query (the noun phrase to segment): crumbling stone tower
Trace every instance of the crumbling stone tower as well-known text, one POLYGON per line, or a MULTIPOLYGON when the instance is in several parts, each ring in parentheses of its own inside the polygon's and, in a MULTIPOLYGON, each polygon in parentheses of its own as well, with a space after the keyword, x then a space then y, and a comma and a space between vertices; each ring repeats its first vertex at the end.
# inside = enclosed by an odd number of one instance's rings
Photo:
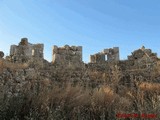
POLYGON ((54 45, 53 48, 52 53, 53 51, 52 56, 52 62, 58 64, 67 64, 65 65, 70 64, 75 65, 79 63, 82 63, 82 46, 70 46, 66 45, 63 47, 58 47, 54 45))
POLYGON ((153 53, 151 49, 146 49, 143 45, 142 48, 139 49, 134 51, 133 53, 132 51, 132 55, 128 56, 128 60, 136 60, 145 59, 152 60, 150 59, 154 60, 152 59, 158 59, 157 54, 158 53, 153 53))
POLYGON ((90 56, 90 62, 93 63, 101 63, 107 61, 109 62, 114 61, 118 61, 119 59, 119 47, 112 47, 114 48, 104 49, 103 51, 96 54, 90 56))
POLYGON ((10 52, 10 56, 12 61, 15 62, 26 62, 30 59, 32 58, 36 58, 43 59, 43 53, 44 45, 42 44, 33 44, 29 43, 27 38, 22 38, 19 44, 20 45, 11 45, 10 52))

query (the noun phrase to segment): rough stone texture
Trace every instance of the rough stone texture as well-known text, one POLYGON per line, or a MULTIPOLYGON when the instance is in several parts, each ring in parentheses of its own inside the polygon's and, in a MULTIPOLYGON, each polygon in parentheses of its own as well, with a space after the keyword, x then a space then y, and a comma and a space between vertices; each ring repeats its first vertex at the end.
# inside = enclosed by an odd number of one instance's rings
POLYGON ((119 47, 113 47, 115 48, 106 49, 105 48, 103 52, 106 56, 107 54, 107 60, 110 61, 118 61, 119 59, 119 47))
POLYGON ((82 47, 80 46, 72 46, 64 45, 66 46, 62 47, 53 46, 52 55, 52 62, 56 64, 67 64, 65 65, 70 64, 82 63, 82 47))
POLYGON ((105 49, 101 52, 94 55, 91 55, 90 58, 90 62, 92 63, 96 63, 108 61, 108 62, 115 61, 119 61, 119 48, 117 47, 112 47, 114 48, 105 49))
POLYGON ((91 55, 90 57, 90 61, 93 63, 100 63, 105 62, 105 55, 103 54, 94 54, 96 55, 91 55))
POLYGON ((133 53, 132 51, 132 55, 128 56, 128 60, 136 60, 145 59, 152 60, 150 59, 154 60, 152 59, 158 59, 157 54, 156 53, 152 53, 152 50, 150 49, 145 49, 145 48, 143 45, 142 48, 134 51, 133 53))
POLYGON ((43 59, 43 44, 31 44, 24 38, 18 46, 14 45, 11 46, 11 55, 4 59, 0 59, 0 86, 5 89, 1 90, 4 92, 7 92, 8 95, 15 95, 21 90, 26 89, 40 89, 46 83, 48 87, 52 83, 55 85, 63 86, 63 84, 70 83, 74 85, 78 83, 86 86, 87 87, 95 87, 103 85, 112 85, 117 84, 122 85, 126 84, 128 86, 134 86, 134 80, 141 81, 139 82, 148 80, 156 82, 160 82, 160 61, 155 53, 154 53, 149 49, 142 48, 134 51, 130 57, 126 60, 119 60, 119 49, 117 48, 110 49, 106 49, 102 52, 91 56, 91 62, 87 64, 83 63, 82 58, 82 46, 71 46, 65 45, 67 46, 61 47, 53 46, 53 59, 51 63, 43 59), (22 64, 22 58, 26 58, 30 60, 22 64), (37 88, 32 87, 32 83, 36 83, 37 88), (108 60, 105 60, 105 55, 109 56, 108 60), (15 58, 16 62, 12 60, 15 58), (11 61, 8 57, 12 58, 11 61))
POLYGON ((43 53, 44 45, 42 44, 33 44, 29 43, 27 38, 22 38, 21 41, 18 46, 16 45, 11 45, 10 52, 10 56, 12 61, 15 62, 22 62, 22 63, 26 62, 30 59, 32 58, 36 58, 43 59, 43 53))
POLYGON ((28 38, 22 38, 20 43, 18 44, 20 45, 24 45, 22 46, 27 45, 30 44, 28 42, 28 38))
POLYGON ((0 52, 0 58, 3 58, 4 56, 4 54, 1 50, 0 52))

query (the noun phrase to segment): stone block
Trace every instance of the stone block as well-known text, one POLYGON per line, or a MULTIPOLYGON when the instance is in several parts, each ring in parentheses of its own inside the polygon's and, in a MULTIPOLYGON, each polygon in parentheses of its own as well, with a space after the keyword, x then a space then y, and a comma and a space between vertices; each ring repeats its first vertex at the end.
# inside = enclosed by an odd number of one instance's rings
POLYGON ((70 47, 69 45, 65 45, 64 47, 67 51, 68 49, 69 51, 70 47))
POLYGON ((43 56, 44 44, 33 44, 29 43, 27 38, 22 38, 21 41, 18 46, 14 45, 11 45, 10 52, 10 54, 12 57, 11 56, 12 60, 10 61, 20 62, 24 61, 24 60, 23 61, 24 57, 26 59, 29 59, 27 60, 25 60, 26 61, 28 61, 30 59, 34 57, 35 59, 35 57, 39 58, 43 58, 43 56))
POLYGON ((0 52, 0 58, 3 58, 4 56, 4 54, 1 50, 0 52))
POLYGON ((77 62, 82 62, 82 47, 80 46, 71 46, 71 47, 67 45, 63 46, 65 47, 57 47, 56 45, 55 52, 53 49, 52 58, 53 56, 52 62, 55 63, 70 64, 68 63, 73 64, 77 64, 77 62), (59 62, 54 62, 57 61, 59 62), (57 57, 58 56, 60 57, 57 57))
POLYGON ((82 51, 82 46, 78 46, 77 49, 77 51, 82 51))
POLYGON ((10 50, 10 55, 14 55, 16 53, 17 47, 16 45, 11 45, 10 50))
POLYGON ((77 47, 75 46, 71 46, 71 48, 73 51, 77 51, 77 47))
POLYGON ((28 45, 28 39, 26 38, 22 38, 20 43, 18 44, 21 45, 28 45))
POLYGON ((109 49, 104 49, 102 53, 107 54, 109 54, 109 49))
POLYGON ((115 52, 119 52, 119 47, 113 47, 113 49, 115 52))
POLYGON ((90 58, 90 62, 93 63, 101 63, 105 62, 105 55, 103 54, 94 54, 96 55, 91 55, 90 58))
POLYGON ((52 49, 53 54, 58 53, 58 48, 55 44, 52 49))

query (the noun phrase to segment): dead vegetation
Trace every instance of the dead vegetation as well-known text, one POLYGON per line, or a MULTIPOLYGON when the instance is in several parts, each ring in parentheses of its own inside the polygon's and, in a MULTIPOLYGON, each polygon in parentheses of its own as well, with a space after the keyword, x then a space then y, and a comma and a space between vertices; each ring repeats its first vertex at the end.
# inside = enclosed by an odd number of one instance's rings
POLYGON ((96 88, 92 89, 77 85, 73 87, 71 84, 67 84, 62 87, 55 86, 52 82, 52 87, 48 89, 48 83, 45 85, 43 80, 42 84, 36 84, 36 82, 32 82, 32 87, 36 89, 30 89, 29 87, 23 88, 25 90, 16 96, 13 96, 9 98, 5 98, 1 99, 0 106, 1 115, 0 113, 0 119, 4 120, 11 119, 19 120, 23 119, 28 120, 34 119, 47 120, 71 120, 69 119, 78 120, 107 120, 112 119, 110 120, 118 119, 115 114, 122 113, 135 113, 140 114, 144 113, 147 114, 151 113, 158 114, 160 110, 160 105, 159 107, 160 100, 159 98, 160 84, 144 83, 146 82, 140 83, 138 90, 132 90, 126 87, 126 92, 123 96, 120 94, 116 93, 114 89, 109 86, 101 86, 100 88, 96 88))
MULTIPOLYGON (((140 49, 132 53, 132 55, 128 56, 128 60, 121 61, 117 61, 119 56, 117 52, 108 58, 112 58, 116 57, 116 61, 104 61, 104 55, 92 63, 86 64, 81 61, 81 47, 76 47, 72 46, 73 50, 69 51, 69 56, 67 55, 57 53, 55 47, 54 51, 56 56, 60 56, 55 58, 59 63, 50 63, 43 59, 43 44, 38 48, 36 44, 33 48, 40 49, 32 56, 30 51, 28 51, 28 47, 32 48, 34 46, 27 46, 24 40, 19 46, 22 50, 13 45, 12 47, 18 50, 11 50, 15 56, 10 56, 11 60, 0 59, 0 120, 114 120, 121 119, 117 117, 117 114, 156 114, 155 120, 159 120, 160 104, 160 64, 155 53, 154 55, 150 49, 140 49), (29 53, 28 60, 24 62, 23 58, 27 56, 23 53, 29 53), (75 50, 78 55, 76 58, 75 50), (156 59, 151 59, 152 57, 156 57, 156 59), (21 57, 21 53, 23 57, 21 57)), ((67 54, 68 46, 65 46, 65 49, 60 49, 62 53, 67 54)), ((122 119, 128 120, 134 120, 135 118, 123 116, 122 119)), ((139 116, 137 119, 141 120, 145 119, 139 116)), ((151 119, 146 117, 145 120, 150 120, 151 119)), ((108 54, 107 50, 106 48, 106 54, 108 54)), ((118 51, 118 48, 114 49, 118 51)))

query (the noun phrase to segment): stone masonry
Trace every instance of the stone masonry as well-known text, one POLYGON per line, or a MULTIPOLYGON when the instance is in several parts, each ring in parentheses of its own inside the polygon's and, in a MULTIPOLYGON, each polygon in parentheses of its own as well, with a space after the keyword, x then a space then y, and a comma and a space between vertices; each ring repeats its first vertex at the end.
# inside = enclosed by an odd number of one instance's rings
POLYGON ((90 56, 90 62, 93 63, 98 63, 108 61, 108 62, 115 61, 119 61, 119 47, 112 47, 114 48, 104 49, 103 51, 96 54, 90 56))
POLYGON ((81 63, 82 61, 82 46, 70 46, 66 45, 63 47, 58 47, 55 45, 53 46, 52 55, 52 63, 61 64, 68 64, 81 63))
POLYGON ((52 62, 49 62, 43 58, 43 44, 33 44, 29 43, 27 38, 22 38, 20 43, 17 45, 12 45, 10 51, 10 55, 3 59, 4 53, 0 51, 0 85, 6 88, 4 92, 14 93, 18 93, 20 88, 25 88, 25 85, 28 84, 30 89, 35 89, 31 86, 31 82, 35 82, 38 86, 42 86, 39 84, 46 82, 48 83, 53 82, 54 86, 56 84, 60 86, 66 83, 77 84, 83 85, 91 87, 96 87, 102 85, 109 85, 113 86, 114 84, 118 84, 118 86, 122 86, 125 84, 128 86, 134 86, 134 80, 142 82, 143 81, 149 81, 160 82, 160 59, 158 58, 156 53, 152 53, 151 49, 147 49, 144 47, 134 51, 132 53, 127 60, 119 60, 119 48, 117 47, 112 48, 108 49, 104 49, 103 51, 96 54, 90 56, 91 60, 90 63, 83 63, 82 58, 82 46, 70 46, 66 45, 63 47, 53 46, 52 53, 52 62))
POLYGON ((133 53, 132 51, 132 55, 128 56, 128 60, 135 60, 144 58, 149 59, 154 59, 152 58, 157 59, 157 54, 156 53, 152 53, 152 50, 150 49, 145 49, 145 48, 143 45, 142 48, 134 51, 133 53))
POLYGON ((4 54, 1 50, 0 52, 0 58, 3 58, 4 56, 4 54))
POLYGON ((38 58, 43 59, 43 53, 44 45, 42 44, 33 44, 29 43, 27 38, 22 38, 20 43, 18 44, 20 45, 11 45, 10 52, 10 56, 12 61, 15 62, 22 62, 22 63, 27 61, 32 58, 38 58))

